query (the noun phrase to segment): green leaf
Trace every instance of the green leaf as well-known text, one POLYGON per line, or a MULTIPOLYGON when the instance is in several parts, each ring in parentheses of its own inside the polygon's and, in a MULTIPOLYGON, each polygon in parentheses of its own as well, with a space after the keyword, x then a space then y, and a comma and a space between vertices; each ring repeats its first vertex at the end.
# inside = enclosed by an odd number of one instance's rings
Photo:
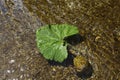
POLYGON ((74 34, 77 34, 78 32, 78 31, 77 27, 71 25, 65 24, 60 24, 62 25, 55 24, 57 25, 47 25, 39 28, 36 32, 36 36, 37 46, 39 49, 39 50, 43 55, 46 59, 53 60, 60 62, 64 61, 64 59, 66 59, 68 55, 67 51, 66 47, 67 49, 67 44, 65 44, 64 38, 70 36, 74 34))

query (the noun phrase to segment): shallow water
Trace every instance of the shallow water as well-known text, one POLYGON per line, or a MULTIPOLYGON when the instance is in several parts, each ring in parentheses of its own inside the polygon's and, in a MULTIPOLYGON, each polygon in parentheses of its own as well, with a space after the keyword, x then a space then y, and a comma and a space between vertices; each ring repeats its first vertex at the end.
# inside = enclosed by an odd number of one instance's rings
POLYGON ((79 29, 80 34, 85 37, 85 40, 79 44, 75 46, 78 49, 85 55, 91 64, 94 70, 94 71, 93 75, 87 80, 118 80, 120 75, 120 61, 119 63, 120 57, 120 22, 120 1, 118 0, 105 0, 107 1, 101 0, 85 0, 87 1, 81 0, 57 0, 59 1, 51 0, 16 0, 1 0, 0 3, 0 50, 1 54, 0 61, 0 79, 3 80, 52 80, 50 79, 60 80, 64 79, 71 80, 80 80, 79 76, 76 75, 76 71, 74 67, 75 66, 70 65, 67 67, 61 66, 63 65, 52 66, 48 64, 47 60, 44 59, 39 53, 36 47, 35 38, 35 32, 37 28, 44 24, 51 24, 66 23, 76 25, 79 29))

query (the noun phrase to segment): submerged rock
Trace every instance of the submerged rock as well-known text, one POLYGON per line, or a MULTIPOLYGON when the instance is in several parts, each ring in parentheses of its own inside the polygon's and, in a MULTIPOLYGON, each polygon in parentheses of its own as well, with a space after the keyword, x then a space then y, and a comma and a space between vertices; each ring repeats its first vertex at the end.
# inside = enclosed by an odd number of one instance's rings
POLYGON ((73 61, 74 65, 77 70, 78 71, 82 71, 84 67, 85 68, 87 65, 88 67, 88 62, 86 58, 82 56, 76 56, 73 61))

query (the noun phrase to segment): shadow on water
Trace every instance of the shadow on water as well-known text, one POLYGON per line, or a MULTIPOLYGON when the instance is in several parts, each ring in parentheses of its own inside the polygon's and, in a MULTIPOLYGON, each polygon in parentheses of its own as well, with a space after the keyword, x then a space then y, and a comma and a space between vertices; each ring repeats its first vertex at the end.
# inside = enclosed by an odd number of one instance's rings
MULTIPOLYGON (((67 59, 62 62, 62 63, 57 62, 48 60, 49 64, 53 66, 61 66, 68 67, 70 65, 74 66, 73 60, 75 57, 76 56, 72 54, 69 50, 69 45, 68 48, 68 55, 67 59)), ((86 79, 91 77, 93 72, 93 69, 91 64, 89 62, 88 65, 84 67, 81 71, 77 71, 76 74, 77 76, 84 80, 86 80, 86 79)), ((85 38, 79 34, 76 34, 65 38, 64 40, 68 42, 66 43, 72 44, 70 45, 74 46, 80 43, 85 40, 85 38)))
MULTIPOLYGON (((73 60, 75 56, 71 54, 70 50, 69 52, 69 46, 68 49, 68 56, 66 60, 65 60, 61 63, 53 61, 48 60, 50 61, 48 61, 50 65, 59 65, 67 67, 67 66, 72 65, 73 65, 73 60)), ((64 39, 66 42, 74 46, 75 45, 79 44, 80 43, 86 39, 79 34, 74 34, 76 35, 69 36, 64 39)))
POLYGON ((84 80, 86 80, 86 79, 91 77, 94 71, 93 72, 93 68, 91 64, 89 62, 88 66, 87 66, 82 70, 83 71, 77 72, 77 76, 84 80))
POLYGON ((61 66, 68 67, 69 65, 73 65, 73 60, 75 56, 71 54, 68 54, 68 56, 66 60, 65 60, 61 63, 54 61, 48 60, 49 64, 53 66, 61 66))
POLYGON ((85 40, 85 37, 84 37, 79 34, 74 34, 74 35, 66 37, 64 40, 68 43, 74 46, 80 43, 85 40))
MULTIPOLYGON (((77 71, 76 74, 78 77, 84 80, 86 80, 86 79, 91 77, 94 71, 92 66, 89 62, 88 66, 85 67, 81 70, 83 71, 77 71)), ((61 66, 68 67, 70 65, 74 66, 73 61, 73 59, 76 57, 74 55, 70 54, 68 54, 68 58, 61 63, 53 61, 48 60, 50 61, 48 61, 51 66, 61 66)))

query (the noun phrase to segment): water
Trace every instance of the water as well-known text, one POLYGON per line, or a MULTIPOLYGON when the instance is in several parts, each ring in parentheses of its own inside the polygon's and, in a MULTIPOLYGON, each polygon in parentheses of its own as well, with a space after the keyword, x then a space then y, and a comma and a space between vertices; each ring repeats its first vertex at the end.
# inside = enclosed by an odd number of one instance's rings
POLYGON ((120 38, 119 40, 120 34, 119 36, 120 30, 120 15, 119 13, 120 9, 119 5, 120 3, 119 1, 109 0, 105 1, 99 0, 85 0, 87 1, 81 0, 82 1, 74 0, 62 0, 60 1, 50 0, 0 0, 0 53, 1 57, 0 58, 0 71, 1 71, 0 75, 0 79, 3 80, 3 79, 8 80, 38 80, 55 79, 57 80, 62 79, 66 79, 70 80, 71 79, 76 80, 81 79, 76 75, 76 71, 73 65, 67 67, 61 66, 52 66, 48 64, 47 60, 44 59, 39 53, 36 47, 35 36, 35 32, 37 28, 44 24, 66 23, 71 24, 72 24, 78 27, 81 35, 85 37, 85 40, 81 43, 75 46, 78 49, 85 55, 92 66, 94 71, 93 75, 87 80, 91 80, 104 80, 102 79, 111 80, 118 80, 120 75, 120 67, 119 63, 120 51, 120 38))

